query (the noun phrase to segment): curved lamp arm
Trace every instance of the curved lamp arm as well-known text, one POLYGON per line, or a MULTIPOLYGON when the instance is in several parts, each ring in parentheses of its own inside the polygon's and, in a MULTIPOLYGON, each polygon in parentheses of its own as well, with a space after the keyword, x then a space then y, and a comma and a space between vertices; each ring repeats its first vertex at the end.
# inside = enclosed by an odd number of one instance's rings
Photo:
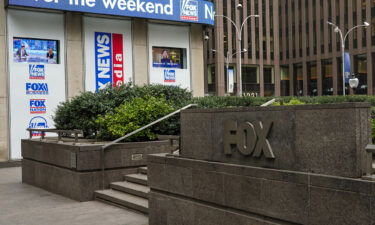
POLYGON ((222 17, 228 20, 232 23, 236 30, 238 37, 240 34, 238 28, 236 24, 233 20, 228 17, 224 15, 215 15, 215 17, 222 17))

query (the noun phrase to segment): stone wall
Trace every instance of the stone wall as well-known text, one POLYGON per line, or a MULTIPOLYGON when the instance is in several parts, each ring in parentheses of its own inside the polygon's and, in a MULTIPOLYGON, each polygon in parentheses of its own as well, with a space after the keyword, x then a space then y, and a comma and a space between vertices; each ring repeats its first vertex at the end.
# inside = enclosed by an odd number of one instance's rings
POLYGON ((372 156, 364 150, 371 140, 370 121, 370 105, 359 103, 281 107, 266 107, 223 109, 203 109, 187 110, 182 113, 181 136, 182 143, 180 155, 170 155, 162 154, 150 156, 148 166, 148 181, 151 188, 150 201, 150 225, 293 225, 299 224, 320 225, 362 225, 375 223, 374 205, 375 189, 375 181, 368 175, 372 173, 372 156))
POLYGON ((181 156, 194 159, 232 163, 244 165, 265 167, 279 169, 333 175, 356 178, 371 171, 371 155, 363 150, 371 142, 370 111, 370 105, 366 103, 346 103, 344 104, 310 105, 283 107, 267 107, 239 108, 218 110, 193 109, 182 112, 181 117, 181 156), (229 121, 235 121, 239 125, 248 121, 256 126, 260 121, 264 126, 272 122, 272 126, 269 130, 268 141, 274 154, 274 159, 263 157, 245 156, 235 149, 231 155, 226 154, 224 150, 224 140, 225 135, 230 136, 229 131, 225 131, 225 124, 229 121))

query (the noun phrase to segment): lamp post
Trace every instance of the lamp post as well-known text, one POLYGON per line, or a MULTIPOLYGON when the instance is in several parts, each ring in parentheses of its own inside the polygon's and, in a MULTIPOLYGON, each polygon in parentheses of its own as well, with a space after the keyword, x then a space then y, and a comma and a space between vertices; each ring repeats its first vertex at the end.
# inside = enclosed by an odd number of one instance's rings
MULTIPOLYGON (((258 15, 251 15, 245 18, 242 23, 240 27, 236 25, 236 24, 233 20, 228 17, 224 15, 214 15, 217 17, 222 17, 228 20, 228 21, 232 23, 236 30, 236 34, 238 43, 239 49, 242 49, 242 36, 243 28, 247 21, 251 18, 257 18, 260 16, 258 15)), ((238 84, 237 89, 237 94, 238 96, 242 96, 242 56, 240 56, 239 59, 239 77, 237 83, 238 84)), ((242 9, 242 4, 238 4, 237 6, 237 10, 239 10, 241 7, 242 9)), ((236 54, 238 53, 240 52, 236 52, 236 54)))
MULTIPOLYGON (((237 54, 239 54, 247 52, 247 49, 243 49, 242 51, 238 52, 236 52, 230 55, 230 51, 227 51, 226 57, 225 55, 224 55, 226 66, 226 72, 227 76, 229 75, 229 67, 230 61, 233 57, 234 56, 237 54)), ((211 49, 212 52, 218 53, 221 52, 214 49, 211 49)), ((229 81, 228 76, 227 78, 227 82, 229 82, 229 81)), ((229 87, 229 83, 227 84, 229 87)))
POLYGON ((366 28, 371 25, 367 22, 364 22, 364 24, 358 25, 348 30, 348 32, 344 35, 341 29, 335 24, 331 22, 327 21, 328 24, 334 27, 334 31, 335 33, 339 33, 341 39, 342 57, 342 67, 343 85, 343 96, 345 96, 345 43, 346 39, 351 32, 357 28, 364 27, 366 28))

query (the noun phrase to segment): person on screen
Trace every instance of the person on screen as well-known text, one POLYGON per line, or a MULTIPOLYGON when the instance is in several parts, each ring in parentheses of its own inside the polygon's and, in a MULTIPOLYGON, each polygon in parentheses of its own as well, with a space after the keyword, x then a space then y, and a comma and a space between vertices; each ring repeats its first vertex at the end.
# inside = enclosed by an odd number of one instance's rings
POLYGON ((27 60, 27 56, 29 56, 26 50, 25 45, 22 45, 20 49, 18 49, 17 53, 16 51, 16 56, 17 56, 19 61, 22 62, 26 62, 27 60))
POLYGON ((54 58, 54 54, 52 49, 50 49, 52 48, 48 49, 48 51, 46 55, 48 62, 49 63, 55 63, 54 58))
POLYGON ((173 62, 172 61, 169 57, 169 55, 168 50, 164 49, 161 54, 162 56, 161 63, 168 66, 169 65, 173 62))

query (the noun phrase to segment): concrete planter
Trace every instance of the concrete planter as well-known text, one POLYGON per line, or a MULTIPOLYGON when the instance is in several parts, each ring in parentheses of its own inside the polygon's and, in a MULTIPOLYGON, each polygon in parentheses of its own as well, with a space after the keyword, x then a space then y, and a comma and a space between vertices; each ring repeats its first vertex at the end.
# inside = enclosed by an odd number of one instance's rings
MULTIPOLYGON (((24 182, 79 201, 88 201, 94 199, 94 191, 101 189, 103 173, 101 171, 102 166, 101 149, 102 144, 79 143, 75 144, 71 143, 59 143, 46 139, 45 141, 35 140, 22 140, 22 180, 24 182)), ((105 170, 104 175, 105 187, 108 187, 109 183, 123 180, 123 176, 127 174, 135 173, 138 167, 147 165, 147 155, 158 153, 169 153, 177 148, 168 141, 157 141, 153 142, 127 143, 117 144, 105 150, 104 164, 105 170)))
POLYGON ((375 193, 375 181, 372 166, 372 155, 364 149, 371 141, 370 118, 370 105, 365 103, 348 103, 344 104, 312 105, 287 107, 265 107, 201 110, 203 109, 186 110, 181 115, 181 144, 180 155, 153 155, 149 157, 148 180, 151 191, 149 199, 150 212, 149 225, 202 224, 234 225, 241 224, 286 225, 305 224, 328 225, 362 225, 375 223, 374 205, 375 193), (241 136, 244 129, 248 135, 241 136), (273 121, 273 127, 268 125, 273 121))

